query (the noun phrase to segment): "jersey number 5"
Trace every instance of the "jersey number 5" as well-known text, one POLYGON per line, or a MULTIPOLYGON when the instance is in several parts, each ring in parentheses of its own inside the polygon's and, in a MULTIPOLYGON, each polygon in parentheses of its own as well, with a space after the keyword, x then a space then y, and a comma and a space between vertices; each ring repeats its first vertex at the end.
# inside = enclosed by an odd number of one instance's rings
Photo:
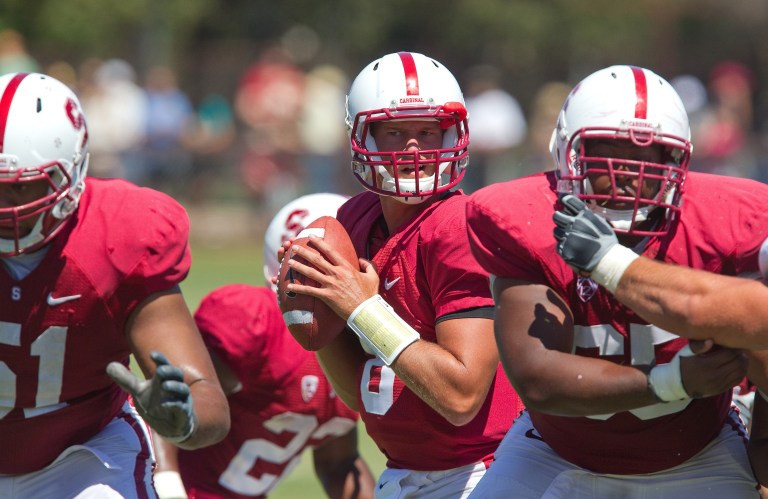
MULTIPOLYGON (((30 417, 37 416, 58 409, 61 396, 67 328, 58 326, 51 326, 33 341, 30 348, 30 355, 39 358, 39 366, 34 408, 24 408, 25 416, 30 417)), ((0 361, 0 420, 16 407, 18 393, 17 376, 5 362, 0 361)), ((0 343, 17 347, 21 347, 21 325, 7 322, 0 321, 0 343)), ((22 380, 22 386, 27 386, 28 381, 22 380)))

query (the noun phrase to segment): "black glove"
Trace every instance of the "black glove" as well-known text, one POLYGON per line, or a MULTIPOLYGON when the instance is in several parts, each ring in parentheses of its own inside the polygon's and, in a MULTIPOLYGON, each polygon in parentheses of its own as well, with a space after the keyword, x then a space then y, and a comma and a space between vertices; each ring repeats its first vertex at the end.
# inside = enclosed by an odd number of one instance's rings
POLYGON ((151 352, 150 356, 157 366, 154 377, 148 380, 140 380, 120 362, 110 362, 106 369, 107 374, 123 389, 132 395, 136 409, 149 426, 171 443, 179 443, 189 438, 196 426, 196 418, 189 386, 183 380, 183 373, 181 369, 170 364, 165 356, 159 352, 151 352))
POLYGON ((555 223, 554 236, 557 241, 556 250, 566 263, 578 272, 587 274, 591 273, 606 253, 613 247, 618 244, 618 240, 610 224, 603 218, 595 214, 587 208, 586 204, 576 196, 568 194, 560 198, 564 208, 554 212, 553 219, 555 223))

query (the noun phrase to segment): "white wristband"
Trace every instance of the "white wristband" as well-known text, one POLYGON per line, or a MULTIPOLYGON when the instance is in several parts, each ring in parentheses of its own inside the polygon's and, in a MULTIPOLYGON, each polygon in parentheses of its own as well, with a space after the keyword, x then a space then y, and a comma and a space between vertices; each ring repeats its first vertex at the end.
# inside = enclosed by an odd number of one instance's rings
POLYGON ((384 361, 387 366, 391 365, 401 352, 408 346, 420 338, 419 334, 400 317, 378 293, 360 304, 352 313, 347 320, 347 324, 358 336, 366 351, 372 352, 384 361))
POLYGON ((163 471, 154 473, 153 477, 155 489, 159 499, 187 499, 187 494, 179 473, 175 471, 163 471))
POLYGON ((607 289, 614 294, 621 278, 626 269, 639 255, 630 249, 618 244, 615 245, 605 254, 592 271, 590 276, 593 280, 607 289))
POLYGON ((671 362, 653 367, 648 374, 648 380, 651 389, 658 398, 664 402, 668 402, 686 399, 690 397, 683 386, 680 368, 680 358, 695 355, 687 344, 674 357, 671 362))
POLYGON ((768 396, 766 393, 759 389, 756 389, 757 393, 767 402, 768 402, 768 396))

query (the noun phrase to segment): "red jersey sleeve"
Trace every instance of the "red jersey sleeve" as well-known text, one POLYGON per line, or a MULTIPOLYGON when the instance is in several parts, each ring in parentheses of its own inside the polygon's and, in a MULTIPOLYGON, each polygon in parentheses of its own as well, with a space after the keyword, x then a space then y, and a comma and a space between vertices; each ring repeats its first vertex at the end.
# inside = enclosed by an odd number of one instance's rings
MULTIPOLYGON (((189 232, 189 220, 185 209, 169 196, 154 190, 136 187, 126 182, 114 180, 89 179, 88 187, 92 192, 94 200, 84 207, 88 212, 81 214, 90 222, 81 229, 85 232, 80 237, 106 240, 110 269, 109 273, 122 284, 111 297, 112 307, 127 315, 140 303, 151 294, 168 289, 180 283, 187 276, 191 263, 191 254, 188 242, 189 232)), ((107 288, 114 283, 105 276, 94 276, 94 280, 107 288)))

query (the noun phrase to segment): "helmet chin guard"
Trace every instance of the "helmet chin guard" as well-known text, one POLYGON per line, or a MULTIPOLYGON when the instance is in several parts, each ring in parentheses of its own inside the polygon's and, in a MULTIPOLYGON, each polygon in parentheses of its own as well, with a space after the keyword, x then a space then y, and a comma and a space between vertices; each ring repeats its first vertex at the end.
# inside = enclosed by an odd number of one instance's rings
POLYGON ((380 195, 392 196, 404 203, 419 203, 439 193, 449 190, 461 181, 468 163, 469 132, 467 114, 462 93, 453 75, 441 64, 421 54, 403 52, 387 55, 369 64, 356 78, 347 97, 347 124, 350 134, 353 174, 364 187, 380 195), (417 155, 412 151, 380 151, 371 133, 371 125, 378 122, 395 120, 412 121, 437 121, 443 131, 442 145, 439 149, 421 150, 417 155), (422 176, 425 167, 434 166, 434 175, 422 176), (406 170, 413 172, 411 177, 400 176, 400 172, 406 170))

